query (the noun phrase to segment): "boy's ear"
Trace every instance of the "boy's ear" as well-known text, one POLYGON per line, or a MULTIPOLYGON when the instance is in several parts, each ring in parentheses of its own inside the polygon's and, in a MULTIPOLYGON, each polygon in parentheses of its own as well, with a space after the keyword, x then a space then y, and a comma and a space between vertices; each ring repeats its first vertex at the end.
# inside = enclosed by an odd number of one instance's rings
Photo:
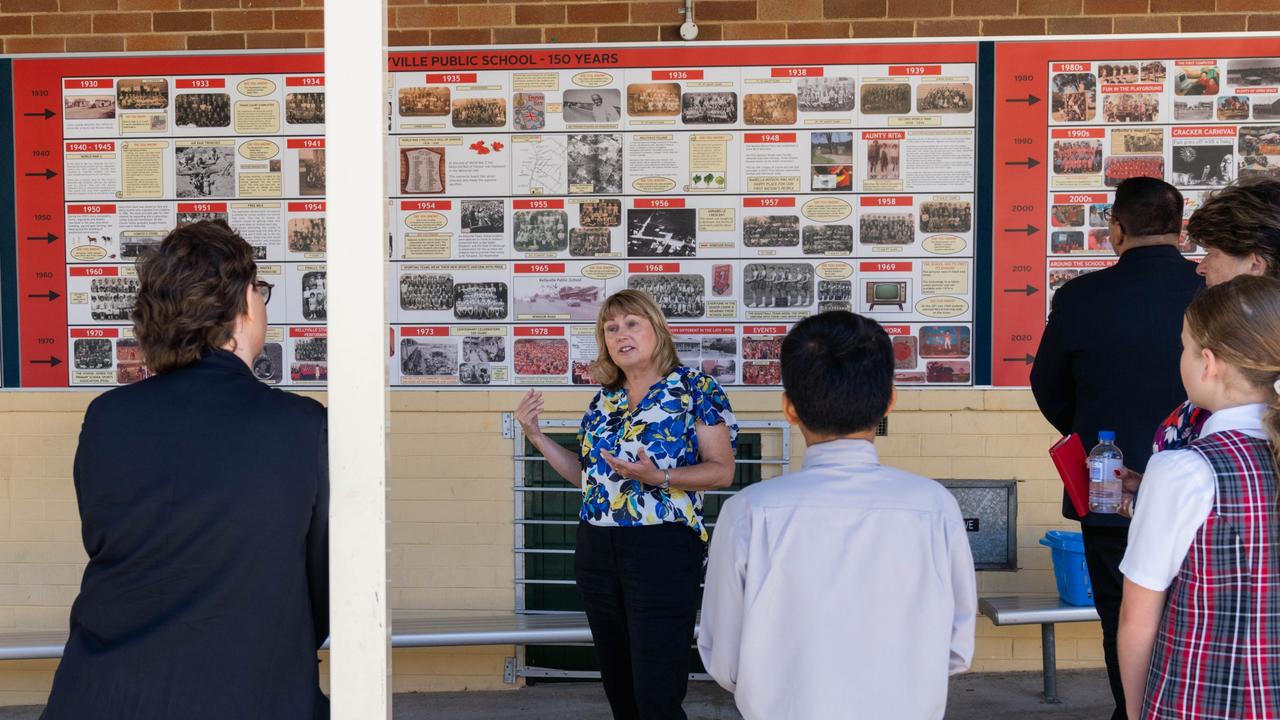
POLYGON ((800 426, 800 420, 794 406, 784 391, 781 396, 781 402, 783 415, 790 425, 800 426))

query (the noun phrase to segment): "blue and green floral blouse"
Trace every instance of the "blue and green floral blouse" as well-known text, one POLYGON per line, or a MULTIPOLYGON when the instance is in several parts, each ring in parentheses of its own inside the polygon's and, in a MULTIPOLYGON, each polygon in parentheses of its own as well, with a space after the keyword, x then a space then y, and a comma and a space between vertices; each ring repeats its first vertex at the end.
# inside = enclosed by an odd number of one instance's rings
POLYGON ((695 465, 698 461, 697 421, 709 426, 727 422, 732 443, 736 443, 738 426, 723 388, 709 375, 681 366, 652 386, 633 412, 625 388, 612 391, 602 388, 591 402, 583 418, 578 435, 583 476, 583 499, 579 518, 597 526, 637 526, 676 522, 686 524, 706 542, 709 538, 701 517, 702 497, 696 492, 672 488, 668 491, 617 475, 600 454, 602 450, 634 462, 641 446, 658 467, 664 469, 695 465))

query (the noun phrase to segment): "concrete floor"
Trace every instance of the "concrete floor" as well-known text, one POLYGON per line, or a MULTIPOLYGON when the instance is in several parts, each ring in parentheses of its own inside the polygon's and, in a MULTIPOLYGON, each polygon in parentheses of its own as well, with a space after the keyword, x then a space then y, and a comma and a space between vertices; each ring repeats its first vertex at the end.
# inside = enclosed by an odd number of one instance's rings
MULTIPOLYGON (((1052 718, 1056 720, 1095 720, 1109 716, 1113 707, 1104 670, 1061 671, 1058 675, 1061 704, 1047 706, 1040 698, 1042 682, 1040 673, 966 674, 952 680, 947 716, 948 720, 989 720, 993 718, 1052 718)), ((516 691, 418 694, 397 694, 394 699, 394 720, 566 720, 610 720, 608 708, 598 683, 575 683, 571 684, 543 684, 516 691)), ((685 705, 690 720, 741 720, 729 695, 712 682, 692 682, 685 705)), ((0 708, 0 720, 38 720, 41 706, 0 708)))

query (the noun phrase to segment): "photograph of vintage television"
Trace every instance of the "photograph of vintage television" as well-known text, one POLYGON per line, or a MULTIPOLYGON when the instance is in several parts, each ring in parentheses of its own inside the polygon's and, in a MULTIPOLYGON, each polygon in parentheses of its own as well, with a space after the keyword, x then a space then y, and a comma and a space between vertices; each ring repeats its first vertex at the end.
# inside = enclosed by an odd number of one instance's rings
POLYGON ((866 291, 868 310, 873 310, 878 306, 896 305, 899 310, 903 310, 907 299, 907 283, 903 281, 867 281, 866 286, 866 291))

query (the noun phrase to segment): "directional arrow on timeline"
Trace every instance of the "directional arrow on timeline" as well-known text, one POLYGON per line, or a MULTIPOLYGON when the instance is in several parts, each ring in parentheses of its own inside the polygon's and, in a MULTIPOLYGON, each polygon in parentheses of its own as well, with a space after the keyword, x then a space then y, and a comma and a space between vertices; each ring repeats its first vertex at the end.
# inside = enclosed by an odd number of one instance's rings
POLYGON ((25 173, 25 176, 32 177, 45 177, 46 180, 52 179, 53 177, 57 176, 57 173, 51 169, 47 169, 42 172, 29 173, 25 173))
POLYGON ((46 364, 55 367, 63 362, 55 356, 51 356, 46 360, 30 360, 28 364, 46 364))
POLYGON ((1033 94, 1028 94, 1026 98, 1006 98, 1006 103, 1025 103, 1029 106, 1036 104, 1042 100, 1033 94))
POLYGON ((1041 164, 1039 161, 1029 156, 1025 161, 1009 161, 1005 162, 1005 166, 1016 166, 1021 165, 1025 166, 1029 169, 1033 168, 1041 164))
POLYGON ((1029 224, 1027 226, 1019 228, 1005 228, 1003 232, 1010 233, 1024 233, 1028 236, 1034 235, 1036 233, 1041 229, 1033 225, 1029 224))
POLYGON ((23 113, 23 117, 42 117, 47 120, 55 116, 56 113, 53 110, 46 108, 43 112, 23 113))
POLYGON ((1023 288, 1007 288, 1002 291, 1006 293, 1023 293, 1028 296, 1032 295, 1039 291, 1039 289, 1029 284, 1028 284, 1023 288))
POLYGON ((28 298, 45 298, 51 302, 62 296, 54 291, 51 290, 45 293, 33 294, 28 294, 28 298))
POLYGON ((45 235, 39 236, 27 236, 26 239, 30 241, 44 241, 48 244, 51 244, 60 238, 51 232, 50 232, 45 235))
POLYGON ((1033 364, 1035 358, 1032 354, 1027 354, 1022 357, 1003 358, 1003 362, 1021 362, 1027 365, 1033 364))

